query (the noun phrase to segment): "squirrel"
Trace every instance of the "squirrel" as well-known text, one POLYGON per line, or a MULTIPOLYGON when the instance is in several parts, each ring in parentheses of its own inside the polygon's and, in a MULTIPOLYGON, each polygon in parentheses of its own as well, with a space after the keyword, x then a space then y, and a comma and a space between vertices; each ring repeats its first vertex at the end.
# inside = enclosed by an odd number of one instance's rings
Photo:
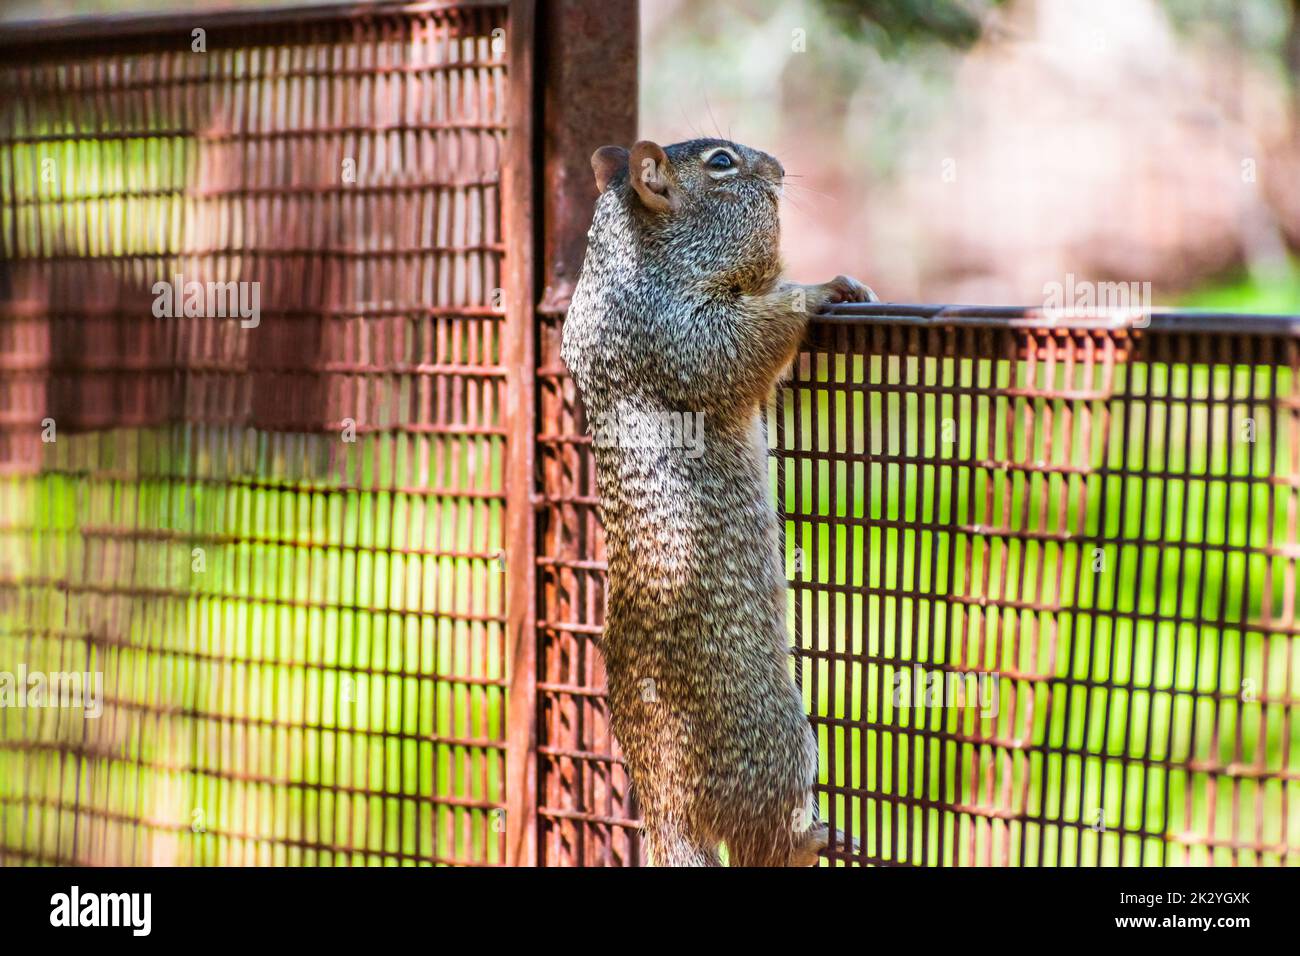
POLYGON ((785 173, 780 161, 758 150, 720 139, 699 139, 662 147, 650 141, 599 148, 591 158, 599 194, 584 263, 563 327, 562 355, 593 423, 593 449, 608 563, 607 625, 599 645, 606 667, 611 728, 621 746, 643 817, 650 858, 657 865, 720 865, 719 846, 726 844, 731 866, 813 865, 829 839, 813 793, 819 749, 789 667, 784 564, 769 482, 762 406, 796 354, 810 314, 841 301, 878 301, 870 289, 845 275, 815 286, 782 279, 778 205, 785 173))

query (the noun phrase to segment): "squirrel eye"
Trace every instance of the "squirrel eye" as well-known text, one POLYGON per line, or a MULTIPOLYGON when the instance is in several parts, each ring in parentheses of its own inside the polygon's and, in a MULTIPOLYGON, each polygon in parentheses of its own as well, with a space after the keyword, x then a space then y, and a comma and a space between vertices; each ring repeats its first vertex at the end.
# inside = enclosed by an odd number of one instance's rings
POLYGON ((712 169, 721 170, 731 169, 734 165, 734 162, 731 156, 724 151, 719 151, 709 158, 706 165, 712 169))

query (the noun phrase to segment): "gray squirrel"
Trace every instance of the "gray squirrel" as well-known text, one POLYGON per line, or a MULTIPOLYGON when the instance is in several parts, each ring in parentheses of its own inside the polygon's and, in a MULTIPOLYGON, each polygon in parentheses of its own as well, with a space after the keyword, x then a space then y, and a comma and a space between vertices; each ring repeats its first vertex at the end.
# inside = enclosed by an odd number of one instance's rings
POLYGON ((789 670, 785 580, 777 520, 770 495, 762 405, 796 353, 810 315, 837 301, 878 301, 870 289, 845 275, 815 286, 782 279, 778 204, 785 172, 778 160, 763 152, 725 140, 701 139, 666 146, 640 141, 630 149, 604 146, 591 157, 599 195, 584 264, 563 328, 562 356, 580 392, 590 420, 608 561, 608 605, 602 650, 607 672, 611 727, 620 744, 643 812, 651 861, 658 865, 720 865, 719 845, 726 844, 732 866, 812 865, 829 839, 814 798, 818 746, 789 670))

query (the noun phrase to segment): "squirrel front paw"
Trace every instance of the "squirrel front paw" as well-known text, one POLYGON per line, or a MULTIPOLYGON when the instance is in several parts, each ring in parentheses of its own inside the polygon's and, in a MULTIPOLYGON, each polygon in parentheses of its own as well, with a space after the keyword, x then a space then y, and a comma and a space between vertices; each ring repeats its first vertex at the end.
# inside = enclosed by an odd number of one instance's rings
POLYGON ((838 275, 833 279, 821 286, 824 296, 821 306, 839 303, 864 302, 880 302, 879 298, 871 288, 851 277, 843 275, 838 275))

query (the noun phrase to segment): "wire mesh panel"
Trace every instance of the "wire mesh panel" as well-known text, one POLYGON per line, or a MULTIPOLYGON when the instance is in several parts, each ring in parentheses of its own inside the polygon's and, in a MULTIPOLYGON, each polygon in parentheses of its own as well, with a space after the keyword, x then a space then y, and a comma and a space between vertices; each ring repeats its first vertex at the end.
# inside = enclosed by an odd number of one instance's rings
POLYGON ((609 727, 603 666, 596 643, 604 624, 606 567, 591 442, 576 390, 560 358, 562 315, 543 314, 538 346, 540 526, 537 564, 539 604, 537 670, 538 860, 541 865, 637 865, 641 860, 639 822, 629 779, 609 727))
POLYGON ((319 864, 501 862, 503 838, 506 667, 503 550, 506 442, 501 171, 507 122, 505 4, 434 4, 166 20, 92 36, 9 37, 0 71, 0 481, 0 672, 26 677, 27 700, 0 709, 0 863, 319 864), (30 694, 31 676, 87 675, 90 706, 44 706, 30 694))
MULTIPOLYGON (((858 845, 831 847, 832 862, 920 865, 1145 865, 1294 863, 1300 848, 1300 738, 1291 727, 1300 691, 1296 588, 1300 438, 1296 340, 1289 332, 1224 334, 1195 322, 1142 331, 1048 329, 1030 322, 929 327, 910 324, 882 315, 821 320, 767 413, 773 488, 784 521, 794 667, 819 741, 821 814, 858 845)), ((608 725, 596 640, 602 623, 604 568, 589 444, 573 387, 558 366, 558 324, 542 334, 543 514, 540 649, 541 857, 548 863, 637 864, 635 809, 608 725)))
POLYGON ((821 749, 821 791, 827 820, 860 840, 860 848, 834 847, 835 860, 921 865, 1072 865, 1287 864, 1300 853, 1300 740, 1291 728, 1300 688, 1295 598, 1297 545, 1297 341, 1289 335, 1209 334, 1195 331, 1108 332, 868 324, 820 325, 771 418, 773 476, 785 521, 795 662, 821 749))

